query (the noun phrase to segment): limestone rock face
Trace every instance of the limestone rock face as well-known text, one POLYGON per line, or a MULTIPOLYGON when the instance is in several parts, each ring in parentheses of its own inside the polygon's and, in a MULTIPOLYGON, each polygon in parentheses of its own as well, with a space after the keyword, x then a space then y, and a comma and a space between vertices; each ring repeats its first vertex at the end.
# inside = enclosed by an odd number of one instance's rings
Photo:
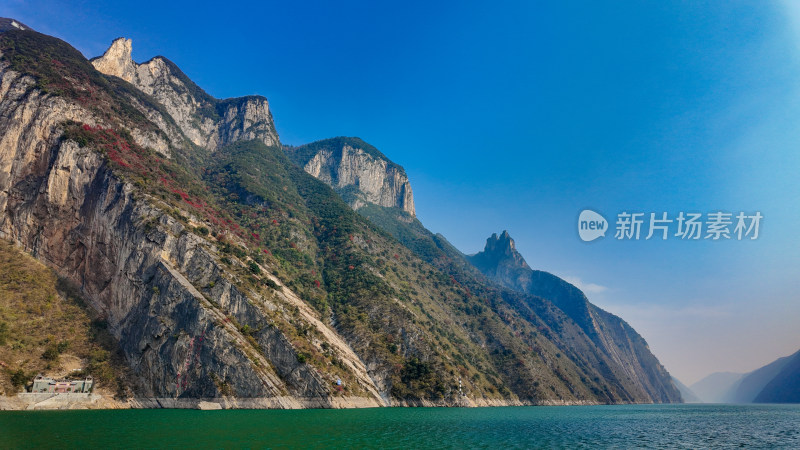
POLYGON ((97 70, 108 75, 114 75, 126 81, 133 83, 136 76, 137 68, 132 59, 132 40, 124 38, 118 38, 112 44, 103 56, 93 61, 93 64, 97 70))
MULTIPOLYGON (((346 398, 335 398, 330 394, 335 377, 300 361, 295 345, 277 328, 270 325, 269 313, 293 307, 297 322, 317 332, 320 342, 333 351, 362 394, 361 402, 374 407, 385 404, 360 359, 337 333, 321 322, 309 307, 285 286, 270 299, 239 289, 225 277, 214 248, 135 192, 135 188, 115 175, 102 155, 63 137, 63 124, 69 120, 92 124, 99 122, 92 112, 59 96, 48 95, 35 87, 35 81, 0 64, 0 237, 16 242, 80 288, 90 303, 108 322, 132 368, 144 382, 142 396, 177 398, 205 398, 226 396, 269 399, 264 407, 293 408, 308 406, 325 407, 348 404, 346 398), (255 330, 245 336, 234 323, 255 330)), ((239 105, 235 115, 264 114, 267 104, 253 106, 239 105)), ((118 43, 114 51, 127 52, 125 42, 118 43)), ((129 69, 120 66, 121 75, 129 69)))
POLYGON ((357 138, 336 138, 317 142, 296 148, 288 148, 287 153, 310 174, 336 189, 355 210, 367 203, 397 208, 415 217, 413 193, 408 177, 403 169, 390 161, 373 147, 357 138))
POLYGON ((249 96, 219 101, 218 109, 222 118, 212 138, 218 147, 235 141, 260 140, 267 145, 274 146, 280 145, 278 136, 275 130, 267 99, 259 96, 249 96))
POLYGON ((184 134, 196 145, 211 150, 215 150, 233 141, 257 139, 270 146, 280 145, 267 99, 259 96, 253 96, 224 100, 217 100, 206 93, 180 71, 180 69, 167 59, 159 56, 139 65, 131 59, 132 43, 130 39, 118 38, 101 57, 96 58, 91 61, 97 70, 108 75, 116 76, 130 83, 162 104, 184 134))

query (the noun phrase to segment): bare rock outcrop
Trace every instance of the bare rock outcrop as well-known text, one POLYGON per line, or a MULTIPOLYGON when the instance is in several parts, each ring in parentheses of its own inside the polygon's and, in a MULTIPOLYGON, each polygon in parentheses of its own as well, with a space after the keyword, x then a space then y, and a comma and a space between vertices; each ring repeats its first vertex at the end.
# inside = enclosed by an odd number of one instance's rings
POLYGON ((392 162, 376 149, 358 138, 334 138, 298 147, 286 147, 286 151, 295 162, 303 167, 306 172, 336 189, 355 210, 367 203, 397 208, 415 217, 415 209, 412 189, 408 177, 402 167, 392 162))
MULTIPOLYGON (((98 122, 92 112, 62 97, 44 93, 35 87, 35 80, 2 66, 0 70, 0 238, 12 240, 80 288, 92 305, 107 321, 135 373, 147 384, 139 395, 172 398, 215 398, 224 396, 272 399, 264 404, 273 407, 297 408, 311 403, 320 407, 337 405, 332 393, 336 377, 298 359, 298 351, 269 315, 282 314, 294 303, 300 302, 287 287, 269 298, 242 290, 225 277, 212 244, 193 234, 115 174, 102 154, 63 137, 63 124, 70 120, 91 124, 98 122), (245 335, 239 327, 246 326, 253 331, 245 335)), ((292 319, 318 329, 323 342, 336 353, 357 392, 376 405, 384 404, 364 365, 341 338, 318 319, 308 307, 292 319)))
POLYGON ((96 58, 91 61, 95 68, 104 74, 116 76, 130 83, 162 104, 184 133, 194 144, 213 151, 233 141, 257 139, 270 146, 280 145, 267 99, 259 96, 250 96, 233 99, 217 100, 206 93, 187 77, 175 64, 160 55, 142 64, 135 63, 131 58, 132 44, 131 39, 117 38, 101 57, 96 58))

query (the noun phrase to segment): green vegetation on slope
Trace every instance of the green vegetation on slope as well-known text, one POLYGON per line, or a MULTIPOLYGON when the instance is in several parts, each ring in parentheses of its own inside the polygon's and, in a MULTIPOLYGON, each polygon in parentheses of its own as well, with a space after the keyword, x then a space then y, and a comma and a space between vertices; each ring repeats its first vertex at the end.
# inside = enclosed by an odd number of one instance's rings
MULTIPOLYGON (((565 319, 559 310, 544 302, 532 310, 526 300, 489 288, 466 271, 468 266, 444 240, 430 237, 420 225, 399 228, 411 249, 448 271, 442 272, 417 259, 414 253, 352 211, 333 190, 292 164, 280 150, 256 141, 235 143, 213 154, 206 168, 187 168, 138 146, 123 132, 73 123, 65 125, 65 137, 102 152, 120 176, 133 182, 160 207, 220 247, 223 262, 238 281, 267 294, 271 287, 258 265, 265 266, 318 310, 323 319, 331 320, 364 359, 388 375, 393 396, 404 399, 453 397, 458 377, 464 378, 468 388, 485 397, 518 395, 525 399, 580 397, 613 400, 616 395, 594 386, 591 393, 580 389, 581 383, 593 385, 594 373, 581 371, 554 346, 565 319), (489 356, 479 346, 490 346, 489 356), (550 318, 551 329, 540 317, 550 318)), ((278 323, 304 355, 311 355, 309 363, 324 364, 326 359, 309 346, 303 331, 278 323)))
POLYGON ((467 261, 466 257, 439 235, 433 235, 417 220, 396 209, 369 204, 357 211, 391 234, 423 259, 444 273, 468 293, 463 305, 452 305, 453 311, 465 311, 464 326, 487 343, 493 361, 508 386, 522 398, 563 397, 565 388, 573 397, 592 398, 602 402, 634 401, 634 399, 613 367, 602 357, 602 353, 578 325, 560 309, 545 299, 499 287, 490 281, 467 261), (477 321, 474 312, 487 307, 492 313, 477 321))
POLYGON ((75 376, 92 375, 100 387, 122 395, 127 391, 125 382, 126 372, 124 358, 118 353, 116 343, 106 329, 108 325, 100 318, 95 316, 73 289, 58 279, 54 272, 6 241, 0 239, 0 393, 12 395, 31 382, 32 378, 39 373, 55 376, 71 375, 75 376), (73 373, 71 369, 83 369, 73 373))
POLYGON ((116 122, 120 119, 139 128, 158 132, 161 131, 144 116, 128 99, 133 99, 151 109, 161 112, 168 121, 173 121, 160 104, 128 83, 116 77, 106 76, 95 70, 79 51, 61 40, 29 30, 11 30, 0 33, 0 50, 12 69, 21 73, 32 75, 36 81, 35 87, 45 93, 58 96, 63 96, 76 102, 104 119, 116 122))
MULTIPOLYGON (((133 93, 124 96, 115 90, 116 80, 101 75, 82 58, 79 53, 61 41, 33 32, 10 32, 2 35, 4 58, 10 59, 16 70, 33 75, 43 91, 75 101, 105 118, 102 127, 72 122, 63 123, 64 137, 103 155, 110 169, 137 188, 137 195, 181 222, 219 250, 226 277, 241 287, 268 297, 276 287, 260 269, 266 267, 317 309, 322 317, 343 334, 388 390, 401 398, 441 398, 454 392, 458 372, 471 375, 468 385, 485 396, 497 391, 493 382, 478 374, 493 372, 479 348, 451 320, 447 311, 429 294, 424 295, 413 287, 426 271, 408 250, 351 211, 331 189, 293 165, 280 149, 267 147, 258 142, 238 143, 211 155, 184 142, 173 150, 173 159, 136 144, 126 129, 156 127, 141 116, 123 113, 132 107, 133 93), (82 96, 84 87, 94 90, 88 100, 82 96), (69 80, 89 80, 72 86, 69 80), (459 340, 457 348, 451 347, 453 337, 459 340), (61 53, 70 57, 53 62, 61 53)), ((312 344, 313 334, 299 323, 273 314, 267 314, 292 342, 304 362, 314 364, 326 372, 337 372, 335 357, 320 354, 312 344)), ((159 227, 157 220, 143 226, 159 227)))
MULTIPOLYGON (((271 251, 267 257, 282 280, 318 309, 323 318, 329 318, 354 346, 363 359, 383 367, 392 380, 391 393, 399 398, 441 398, 453 394, 459 360, 470 366, 461 351, 470 351, 469 360, 480 359, 463 336, 464 350, 451 349, 447 353, 436 349, 446 334, 455 335, 457 330, 443 331, 449 326, 445 311, 412 287, 412 280, 422 278, 421 270, 430 271, 407 250, 352 211, 333 190, 293 165, 280 149, 268 147, 257 141, 232 144, 216 153, 216 161, 206 173, 215 194, 236 200, 228 209, 241 210, 248 230, 252 230, 271 251), (429 333, 430 328, 442 330, 442 335, 429 333)), ((489 391, 489 385, 476 379, 475 384, 489 391)))
MULTIPOLYGON (((606 379, 597 350, 573 321, 548 301, 496 287, 476 271, 440 236, 431 235, 418 221, 386 216, 388 209, 360 211, 377 222, 383 219, 386 233, 350 209, 333 190, 291 163, 329 145, 334 153, 345 145, 360 148, 376 158, 385 158, 378 150, 355 138, 335 138, 299 148, 278 149, 256 141, 236 143, 211 154, 186 142, 174 143, 171 159, 136 144, 125 129, 157 129, 132 104, 153 102, 126 83, 100 75, 70 46, 51 37, 10 31, 0 37, 4 57, 17 69, 36 77, 38 89, 73 100, 104 118, 102 127, 72 122, 63 124, 65 138, 100 153, 117 176, 136 187, 136 195, 173 217, 205 240, 209 250, 217 249, 224 276, 246 291, 270 297, 278 287, 261 268, 273 274, 317 309, 321 319, 335 328, 365 362, 382 389, 398 399, 456 399, 459 379, 470 397, 622 401, 630 399, 606 379)), ((339 373, 340 365, 331 352, 316 350, 314 333, 290 316, 266 313, 274 323, 239 326, 244 335, 264 325, 276 325, 297 350, 297 361, 314 365, 326 373, 339 373)), ((204 95, 189 79, 190 95, 204 95)), ((158 220, 142 224, 146 229, 159 226, 158 220)), ((234 99, 218 101, 211 106, 241 101, 234 99)), ((198 114, 214 115, 207 107, 198 114)), ((197 287, 205 295, 210 287, 197 287)))
MULTIPOLYGON (((422 265, 410 252, 356 214, 328 187, 293 165, 281 150, 253 141, 233 144, 215 153, 205 168, 190 169, 139 146, 124 131, 67 122, 64 137, 101 153, 119 176, 131 182, 156 205, 217 246, 233 280, 267 295, 273 287, 259 266, 267 267, 286 284, 316 308, 324 319, 334 321, 340 332, 347 336, 363 359, 381 367, 391 381, 391 393, 399 398, 443 398, 452 394, 458 374, 471 377, 470 384, 489 396, 509 393, 496 388, 499 379, 478 375, 482 373, 497 375, 463 331, 452 329, 447 311, 413 288, 409 280, 425 278, 418 272, 422 265), (458 336, 459 345, 454 349, 446 341, 458 336)), ((308 344, 307 331, 279 321, 278 325, 310 363, 324 365, 327 359, 308 344)), ((446 279, 427 268, 429 274, 447 284, 446 279)))

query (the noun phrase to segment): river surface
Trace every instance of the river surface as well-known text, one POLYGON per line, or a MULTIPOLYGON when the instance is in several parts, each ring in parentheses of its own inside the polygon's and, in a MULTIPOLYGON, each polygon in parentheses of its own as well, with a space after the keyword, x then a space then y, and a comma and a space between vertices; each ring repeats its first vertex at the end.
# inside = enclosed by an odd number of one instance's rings
POLYGON ((343 448, 630 448, 634 447, 665 448, 800 448, 800 405, 703 405, 652 405, 465 408, 388 408, 341 410, 236 410, 210 411, 186 410, 126 410, 16 411, 0 412, 0 447, 156 448, 160 447, 343 448))

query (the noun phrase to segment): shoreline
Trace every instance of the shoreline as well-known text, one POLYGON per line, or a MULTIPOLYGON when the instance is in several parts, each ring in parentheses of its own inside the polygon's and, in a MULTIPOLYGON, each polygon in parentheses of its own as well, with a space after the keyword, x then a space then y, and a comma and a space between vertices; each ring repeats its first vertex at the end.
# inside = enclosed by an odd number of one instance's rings
POLYGON ((241 409, 348 409, 391 407, 491 407, 518 406, 577 406, 600 405, 601 403, 590 401, 545 400, 536 402, 513 399, 473 399, 465 398, 458 402, 448 401, 414 400, 392 401, 386 404, 369 397, 336 397, 302 398, 287 396, 260 398, 170 398, 144 397, 124 399, 116 399, 111 396, 93 393, 81 394, 77 393, 43 394, 22 393, 11 397, 0 396, 0 411, 43 410, 72 410, 157 409, 186 409, 209 410, 241 409))

